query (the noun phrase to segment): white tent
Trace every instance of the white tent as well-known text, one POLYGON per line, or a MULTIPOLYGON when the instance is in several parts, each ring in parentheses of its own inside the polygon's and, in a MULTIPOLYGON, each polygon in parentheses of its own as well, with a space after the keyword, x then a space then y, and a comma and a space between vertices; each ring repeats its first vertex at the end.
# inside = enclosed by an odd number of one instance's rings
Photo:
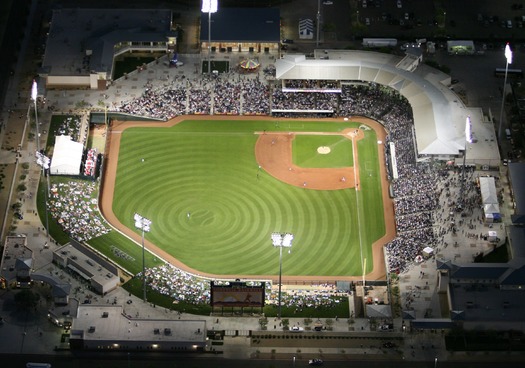
POLYGON ((429 247, 425 247, 423 250, 423 255, 428 258, 428 257, 432 256, 433 252, 434 252, 433 248, 429 247))
POLYGON ((485 215, 489 214, 493 215, 494 214, 498 214, 500 213, 500 209, 498 204, 485 204, 483 208, 484 208, 484 211, 485 215))
POLYGON ((83 151, 83 146, 82 144, 71 140, 70 136, 60 135, 62 136, 56 136, 54 149, 50 169, 50 174, 55 175, 79 175, 83 151))
POLYGON ((479 177, 479 182, 482 199, 482 204, 498 204, 498 199, 497 194, 494 177, 479 177))

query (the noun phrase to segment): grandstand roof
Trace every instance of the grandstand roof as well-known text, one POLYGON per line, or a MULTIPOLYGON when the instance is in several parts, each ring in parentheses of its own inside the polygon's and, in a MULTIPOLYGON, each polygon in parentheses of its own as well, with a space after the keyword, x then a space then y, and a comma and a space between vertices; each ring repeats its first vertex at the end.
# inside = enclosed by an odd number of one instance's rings
MULTIPOLYGON (((324 56, 328 56, 328 60, 314 59, 308 59, 303 55, 287 55, 276 61, 276 79, 311 79, 348 81, 357 80, 372 82, 391 87, 407 98, 412 107, 416 134, 416 142, 419 155, 441 155, 446 156, 459 155, 465 148, 465 124, 467 116, 471 113, 456 94, 445 85, 450 82, 450 77, 432 68, 420 65, 413 73, 396 67, 401 58, 394 55, 364 51, 324 50, 324 56)), ((484 157, 487 153, 477 147, 469 148, 467 158, 475 160, 472 156, 478 154, 484 157)), ((474 134, 476 127, 480 125, 482 116, 475 114, 475 120, 471 117, 474 134)), ((490 155, 499 158, 497 151, 490 149, 490 155)))

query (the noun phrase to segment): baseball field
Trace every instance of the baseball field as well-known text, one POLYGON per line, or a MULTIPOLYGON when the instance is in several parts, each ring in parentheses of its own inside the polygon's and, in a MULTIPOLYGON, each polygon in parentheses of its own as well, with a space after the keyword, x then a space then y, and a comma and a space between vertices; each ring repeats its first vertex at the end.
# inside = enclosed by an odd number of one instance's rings
POLYGON ((186 117, 165 123, 144 123, 114 122, 110 137, 110 145, 102 193, 101 209, 105 217, 116 227, 140 242, 140 230, 135 228, 133 214, 138 213, 152 221, 151 231, 145 235, 148 250, 175 264, 198 274, 231 277, 272 277, 277 274, 279 265, 279 250, 273 247, 270 236, 274 232, 294 234, 292 251, 283 253, 283 277, 290 279, 352 279, 367 274, 369 279, 381 278, 385 273, 381 246, 394 236, 392 203, 388 199, 383 146, 384 132, 379 124, 360 117, 349 121, 333 120, 245 119, 206 116, 202 118, 186 117))

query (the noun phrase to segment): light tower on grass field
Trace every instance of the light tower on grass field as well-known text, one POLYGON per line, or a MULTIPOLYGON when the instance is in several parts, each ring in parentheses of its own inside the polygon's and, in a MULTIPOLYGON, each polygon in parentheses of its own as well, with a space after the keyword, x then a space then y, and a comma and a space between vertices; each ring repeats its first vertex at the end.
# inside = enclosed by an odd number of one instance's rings
POLYGON ((145 261, 145 251, 144 236, 145 232, 149 232, 152 221, 142 216, 135 212, 134 218, 135 222, 135 228, 141 229, 142 233, 142 264, 143 268, 142 272, 143 284, 143 301, 145 302, 147 301, 146 288, 145 261))
POLYGON ((50 159, 44 155, 41 151, 40 144, 40 136, 37 104, 38 90, 37 83, 34 79, 33 81, 31 92, 31 98, 34 103, 35 120, 36 130, 36 142, 37 150, 35 156, 37 159, 37 163, 41 168, 41 175, 40 177, 44 179, 45 204, 44 202, 45 209, 46 231, 46 236, 48 242, 49 240, 49 231, 48 208, 48 194, 49 186, 48 179, 46 179, 46 169, 48 172, 50 165, 50 159))
POLYGON ((278 292, 278 319, 281 319, 281 301, 282 279, 282 251, 283 247, 288 248, 289 254, 291 251, 292 243, 294 235, 290 233, 285 233, 283 234, 275 232, 271 234, 272 243, 274 247, 279 247, 280 252, 279 253, 279 269, 278 292))

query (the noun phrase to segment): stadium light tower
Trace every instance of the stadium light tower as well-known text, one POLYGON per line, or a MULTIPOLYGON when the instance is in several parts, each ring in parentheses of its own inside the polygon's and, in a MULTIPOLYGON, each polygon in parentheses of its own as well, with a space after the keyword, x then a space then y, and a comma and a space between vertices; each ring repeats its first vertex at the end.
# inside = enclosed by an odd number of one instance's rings
POLYGON ((212 13, 216 13, 218 10, 218 0, 202 0, 202 6, 201 11, 204 13, 208 13, 208 74, 211 74, 211 15, 212 13))
POLYGON ((292 243, 294 235, 290 233, 283 234, 274 232, 271 236, 272 243, 274 247, 279 247, 280 250, 279 255, 279 270, 278 293, 278 319, 281 319, 281 306, 282 274, 282 248, 288 248, 291 252, 292 243))
POLYGON ((503 122, 502 124, 504 108, 505 96, 505 90, 507 82, 508 70, 509 63, 510 64, 512 64, 512 60, 513 54, 509 44, 508 42, 505 47, 505 55, 506 61, 505 76, 504 80, 503 93, 501 107, 499 120, 498 135, 498 140, 501 145, 501 140, 502 128, 503 122))
POLYGON ((135 227, 142 230, 142 264, 143 272, 142 270, 143 276, 143 301, 145 302, 147 301, 146 288, 145 261, 145 253, 144 236, 145 232, 149 232, 152 221, 142 216, 135 212, 134 218, 135 222, 135 227))
POLYGON ((31 98, 34 103, 35 118, 36 132, 36 139, 37 151, 35 156, 37 159, 37 163, 41 168, 41 178, 43 175, 46 186, 44 189, 45 195, 45 208, 46 230, 46 237, 49 242, 49 232, 48 209, 48 191, 49 186, 47 183, 45 176, 45 170, 48 170, 49 168, 50 159, 41 153, 40 144, 40 137, 38 116, 37 105, 37 101, 38 89, 36 80, 33 80, 31 92, 31 98))
POLYGON ((461 181, 460 194, 460 199, 459 201, 462 205, 465 199, 465 193, 464 193, 466 182, 465 184, 466 166, 467 144, 473 142, 472 128, 470 116, 467 116, 465 124, 465 144, 463 158, 463 164, 461 181))

